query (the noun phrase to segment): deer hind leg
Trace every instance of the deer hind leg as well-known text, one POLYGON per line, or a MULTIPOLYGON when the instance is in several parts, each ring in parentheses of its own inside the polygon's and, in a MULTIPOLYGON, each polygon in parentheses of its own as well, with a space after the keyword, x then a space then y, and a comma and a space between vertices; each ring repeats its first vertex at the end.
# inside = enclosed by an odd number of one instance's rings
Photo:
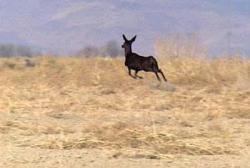
POLYGON ((138 74, 139 70, 135 70, 135 77, 140 79, 144 79, 142 78, 144 77, 138 76, 137 72, 138 74))
POLYGON ((162 81, 161 80, 157 72, 155 72, 156 78, 157 76, 158 81, 162 81))
POLYGON ((167 79, 166 79, 164 74, 161 70, 160 68, 159 70, 159 74, 160 72, 165 81, 167 81, 167 79))
POLYGON ((159 78, 158 72, 160 72, 160 71, 157 65, 157 62, 154 63, 156 64, 152 64, 152 70, 150 71, 154 72, 159 82, 160 80, 161 82, 160 76, 159 78))

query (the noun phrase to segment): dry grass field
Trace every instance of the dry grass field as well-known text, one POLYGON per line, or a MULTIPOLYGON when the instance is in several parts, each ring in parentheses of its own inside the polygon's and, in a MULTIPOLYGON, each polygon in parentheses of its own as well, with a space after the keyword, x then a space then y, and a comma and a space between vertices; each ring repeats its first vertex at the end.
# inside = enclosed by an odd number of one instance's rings
POLYGON ((250 166, 250 60, 241 58, 220 58, 216 59, 194 58, 179 58, 159 59, 159 64, 169 81, 168 83, 159 83, 153 73, 138 72, 145 79, 141 80, 135 80, 129 77, 122 58, 117 59, 99 58, 71 58, 39 57, 30 59, 29 63, 23 58, 0 59, 0 167, 32 167, 63 167, 67 168, 98 167, 118 167, 122 168, 143 167, 162 167, 184 168, 189 167, 206 168, 229 167, 246 168, 250 166))

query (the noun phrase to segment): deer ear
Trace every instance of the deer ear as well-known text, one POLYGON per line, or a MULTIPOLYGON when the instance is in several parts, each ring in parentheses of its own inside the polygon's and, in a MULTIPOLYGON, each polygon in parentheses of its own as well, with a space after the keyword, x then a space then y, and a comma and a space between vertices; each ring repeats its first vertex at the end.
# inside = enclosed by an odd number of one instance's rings
POLYGON ((128 41, 125 35, 123 33, 123 38, 127 43, 128 41))
POLYGON ((136 35, 129 41, 134 42, 137 36, 136 35))

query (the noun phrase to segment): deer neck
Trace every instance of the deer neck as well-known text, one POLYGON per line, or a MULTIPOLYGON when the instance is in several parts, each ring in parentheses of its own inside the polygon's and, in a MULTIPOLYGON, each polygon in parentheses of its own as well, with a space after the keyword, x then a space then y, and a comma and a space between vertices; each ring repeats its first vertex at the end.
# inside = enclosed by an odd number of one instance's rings
POLYGON ((132 47, 131 46, 127 48, 125 48, 125 56, 126 56, 132 53, 132 47))

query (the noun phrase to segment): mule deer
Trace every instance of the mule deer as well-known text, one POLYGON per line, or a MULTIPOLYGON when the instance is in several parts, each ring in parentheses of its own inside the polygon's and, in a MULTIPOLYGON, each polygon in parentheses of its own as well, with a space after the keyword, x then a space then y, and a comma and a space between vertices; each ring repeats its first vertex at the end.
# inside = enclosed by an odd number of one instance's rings
POLYGON ((130 76, 136 79, 137 78, 143 79, 142 78, 142 77, 137 75, 138 72, 142 70, 146 72, 154 72, 158 80, 161 81, 160 77, 159 77, 158 73, 160 73, 165 81, 167 81, 167 80, 160 68, 159 70, 158 64, 156 60, 153 56, 144 57, 132 52, 132 43, 135 41, 136 37, 135 35, 131 40, 128 40, 124 34, 123 33, 124 44, 122 45, 122 49, 123 47, 125 51, 125 66, 129 67, 128 68, 128 72, 130 76), (134 76, 131 74, 131 70, 133 70, 135 71, 135 75, 134 76))

